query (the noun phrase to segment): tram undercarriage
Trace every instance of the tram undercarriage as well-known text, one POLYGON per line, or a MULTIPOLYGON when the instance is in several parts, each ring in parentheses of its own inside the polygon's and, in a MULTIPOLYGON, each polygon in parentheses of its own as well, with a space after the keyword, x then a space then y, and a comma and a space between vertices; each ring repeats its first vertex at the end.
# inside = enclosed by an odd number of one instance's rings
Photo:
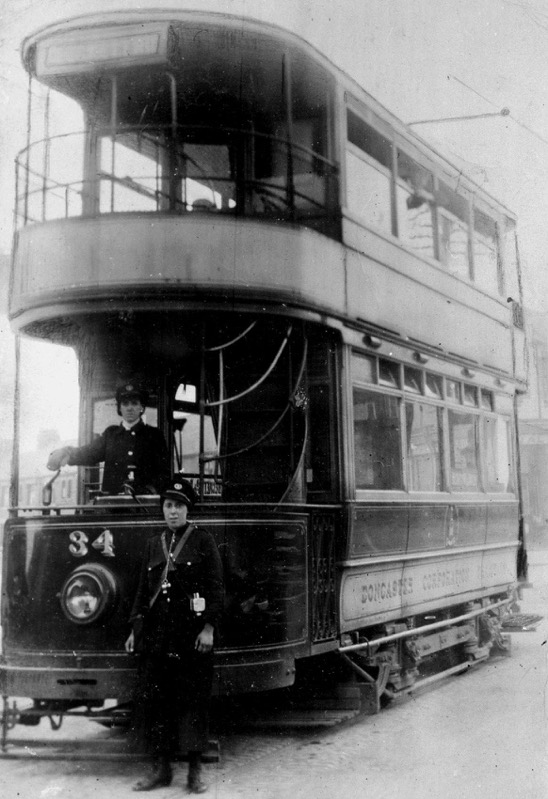
MULTIPOLYGON (((462 673, 494 656, 508 656, 511 650, 511 639, 505 628, 516 630, 511 623, 519 609, 515 593, 503 595, 381 625, 344 636, 338 648, 319 656, 295 660, 295 681, 292 686, 258 694, 219 698, 216 707, 217 723, 223 726, 230 715, 230 727, 271 728, 321 727, 332 726, 359 715, 373 715, 395 700, 450 676, 462 673)), ((131 702, 116 703, 108 700, 35 699, 31 705, 22 708, 4 696, 1 723, 1 750, 4 755, 18 742, 8 737, 18 725, 36 727, 47 718, 52 730, 59 731, 65 718, 81 716, 109 728, 129 728, 131 716, 131 702)), ((539 620, 531 617, 528 621, 530 626, 539 620)))

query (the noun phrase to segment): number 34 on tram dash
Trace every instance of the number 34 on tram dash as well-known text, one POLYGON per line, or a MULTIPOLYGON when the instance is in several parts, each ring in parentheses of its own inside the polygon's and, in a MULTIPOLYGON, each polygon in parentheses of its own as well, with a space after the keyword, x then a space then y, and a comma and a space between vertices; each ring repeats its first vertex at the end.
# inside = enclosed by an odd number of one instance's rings
MULTIPOLYGON (((124 12, 77 18, 39 30, 23 41, 22 58, 30 78, 28 143, 17 158, 16 227, 10 297, 10 321, 17 334, 72 347, 79 363, 81 443, 117 420, 114 386, 136 374, 147 387, 146 422, 159 428, 168 444, 173 471, 184 471, 200 496, 192 518, 216 537, 225 568, 225 607, 216 647, 216 692, 222 696, 291 687, 303 672, 310 686, 327 667, 370 688, 375 700, 413 687, 435 657, 456 668, 485 658, 494 645, 505 645, 499 630, 525 566, 517 469, 516 398, 525 388, 525 349, 514 217, 304 41, 280 28, 215 14, 160 9, 149 14, 124 12)), ((136 661, 123 650, 144 541, 162 525, 158 497, 99 492, 101 466, 80 467, 74 505, 56 501, 27 506, 17 498, 18 466, 14 458, 12 504, 4 535, 0 686, 4 700, 4 744, 10 723, 132 699, 136 661), (35 700, 26 713, 11 709, 11 696, 35 700)))

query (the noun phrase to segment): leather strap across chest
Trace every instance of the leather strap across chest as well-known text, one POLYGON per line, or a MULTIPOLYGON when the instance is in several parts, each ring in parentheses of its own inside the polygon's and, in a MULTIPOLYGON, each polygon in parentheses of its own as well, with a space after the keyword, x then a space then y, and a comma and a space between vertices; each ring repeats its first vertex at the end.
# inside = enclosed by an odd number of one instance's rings
POLYGON ((191 524, 189 524, 185 532, 172 553, 168 551, 166 540, 165 531, 162 535, 161 540, 166 562, 157 588, 149 603, 149 609, 151 609, 162 589, 162 587, 167 578, 169 571, 175 570, 174 562, 182 550, 195 527, 191 524))

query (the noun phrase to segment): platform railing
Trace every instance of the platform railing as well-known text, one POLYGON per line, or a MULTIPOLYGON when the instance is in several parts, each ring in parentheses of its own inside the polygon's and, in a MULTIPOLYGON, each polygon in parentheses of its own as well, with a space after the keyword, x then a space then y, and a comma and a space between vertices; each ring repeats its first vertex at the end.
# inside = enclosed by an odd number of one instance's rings
POLYGON ((125 126, 113 131, 106 128, 49 137, 33 143, 21 151, 16 160, 16 227, 73 217, 89 217, 117 213, 209 213, 267 218, 298 223, 321 229, 331 226, 339 216, 338 171, 334 164, 316 152, 281 138, 246 130, 183 126, 164 125, 151 128, 125 126))

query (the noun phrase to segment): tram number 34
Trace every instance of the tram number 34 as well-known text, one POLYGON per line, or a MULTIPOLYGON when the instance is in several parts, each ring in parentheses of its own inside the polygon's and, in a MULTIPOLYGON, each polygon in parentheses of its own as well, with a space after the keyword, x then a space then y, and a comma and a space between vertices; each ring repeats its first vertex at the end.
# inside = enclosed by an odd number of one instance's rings
MULTIPOLYGON (((69 538, 72 543, 69 546, 69 550, 73 556, 78 558, 83 557, 89 552, 89 537, 83 531, 77 530, 70 533, 69 538)), ((114 542, 112 533, 106 528, 96 539, 91 542, 91 547, 97 550, 106 557, 114 557, 114 542)))

